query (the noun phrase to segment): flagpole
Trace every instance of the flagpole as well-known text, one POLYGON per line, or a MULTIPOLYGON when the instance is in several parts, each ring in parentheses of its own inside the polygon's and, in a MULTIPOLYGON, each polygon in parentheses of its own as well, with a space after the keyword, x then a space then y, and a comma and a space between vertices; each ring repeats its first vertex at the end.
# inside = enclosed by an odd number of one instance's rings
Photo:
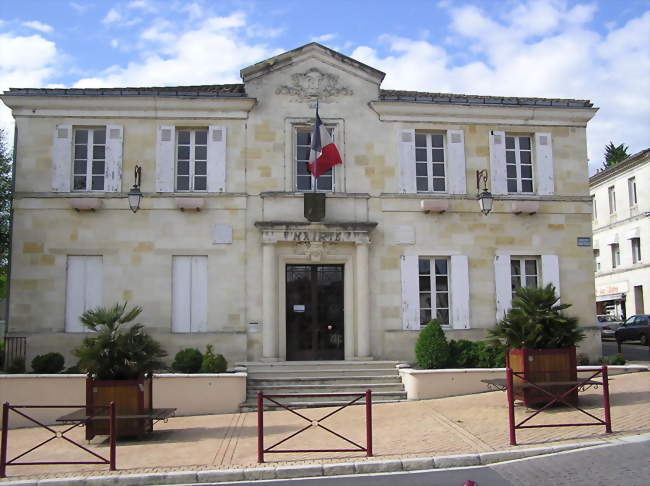
MULTIPOLYGON (((317 169, 317 156, 314 160, 313 167, 313 171, 312 178, 313 176, 312 188, 312 192, 316 193, 317 179, 316 175, 314 174, 318 174, 317 169)), ((314 122, 314 126, 316 126, 318 117, 319 100, 317 97, 316 112, 316 116, 314 122)), ((313 144, 313 139, 312 142, 313 144)))

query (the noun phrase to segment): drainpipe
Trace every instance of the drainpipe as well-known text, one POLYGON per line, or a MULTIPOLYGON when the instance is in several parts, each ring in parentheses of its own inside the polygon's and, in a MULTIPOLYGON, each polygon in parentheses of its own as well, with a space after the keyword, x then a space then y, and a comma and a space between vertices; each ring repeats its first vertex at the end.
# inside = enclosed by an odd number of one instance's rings
MULTIPOLYGON (((9 213, 9 231, 8 252, 7 275, 6 307, 5 310, 5 327, 3 339, 6 345, 9 327, 9 316, 11 288, 12 253, 13 237, 14 201, 16 178, 17 150, 17 123, 14 121, 14 142, 12 160, 12 176, 11 193, 9 213)), ((5 346, 5 353, 3 366, 3 370, 6 371, 7 367, 7 358, 8 354, 5 346)))

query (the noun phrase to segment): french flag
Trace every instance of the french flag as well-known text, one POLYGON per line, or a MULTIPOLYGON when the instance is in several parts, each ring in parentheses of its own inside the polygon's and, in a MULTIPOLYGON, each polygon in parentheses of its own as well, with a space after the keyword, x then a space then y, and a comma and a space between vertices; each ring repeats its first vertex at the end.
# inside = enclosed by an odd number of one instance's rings
POLYGON ((331 137, 325 126, 324 127, 318 113, 318 102, 316 108, 316 120, 311 143, 309 163, 309 170, 313 177, 317 178, 331 169, 334 165, 342 164, 342 160, 336 146, 333 142, 331 137))

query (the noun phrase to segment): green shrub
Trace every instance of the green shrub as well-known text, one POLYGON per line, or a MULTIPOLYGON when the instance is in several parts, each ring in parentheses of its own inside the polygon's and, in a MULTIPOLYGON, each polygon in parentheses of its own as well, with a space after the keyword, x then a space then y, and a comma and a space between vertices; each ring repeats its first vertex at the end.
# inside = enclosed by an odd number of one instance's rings
POLYGON ((577 355, 577 364, 581 366, 586 366, 590 364, 590 361, 588 356, 582 353, 581 353, 577 355))
POLYGON ((34 373, 45 374, 49 374, 60 373, 64 368, 64 356, 57 352, 51 352, 42 355, 38 355, 32 360, 31 365, 34 373))
POLYGON ((222 373, 226 371, 227 367, 227 362, 223 355, 214 353, 212 344, 208 344, 205 355, 203 357, 200 369, 200 373, 222 373))
POLYGON ((66 374, 83 374, 82 369, 81 371, 77 363, 65 369, 63 373, 66 374))
POLYGON ((437 321, 435 319, 428 323, 426 327, 420 331, 415 348, 416 362, 418 367, 424 369, 429 369, 444 368, 449 361, 450 352, 448 343, 444 333, 437 321))
POLYGON ((450 358, 447 365, 452 368, 473 368, 477 367, 478 357, 478 348, 477 343, 467 340, 450 340, 449 345, 450 358))
POLYGON ((195 348, 185 348, 177 353, 172 364, 172 370, 181 373, 198 373, 202 366, 203 356, 199 350, 195 348))
POLYGON ((497 340, 492 340, 490 341, 481 341, 475 343, 478 349, 477 354, 477 368, 501 368, 505 367, 506 346, 497 340))
POLYGON ((25 373, 26 369, 25 366, 25 362, 24 358, 15 358, 7 365, 7 373, 12 374, 20 374, 25 373))
POLYGON ((626 361, 626 360, 623 355, 619 353, 615 355, 607 357, 603 357, 599 359, 599 363, 601 364, 608 365, 625 365, 626 361))

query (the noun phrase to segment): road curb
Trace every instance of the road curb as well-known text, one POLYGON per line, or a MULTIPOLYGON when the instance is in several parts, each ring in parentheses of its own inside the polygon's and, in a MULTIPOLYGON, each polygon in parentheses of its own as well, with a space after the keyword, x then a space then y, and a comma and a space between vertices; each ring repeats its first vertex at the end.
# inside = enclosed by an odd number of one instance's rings
POLYGON ((420 470, 488 465, 508 461, 602 445, 650 440, 650 434, 618 438, 607 441, 584 442, 555 446, 446 456, 394 459, 382 461, 362 461, 316 465, 285 466, 220 470, 184 471, 160 473, 107 475, 71 478, 52 478, 37 480, 1 481, 0 486, 156 486, 219 483, 254 480, 291 479, 306 477, 317 477, 359 474, 373 474, 391 472, 404 472, 420 470))

